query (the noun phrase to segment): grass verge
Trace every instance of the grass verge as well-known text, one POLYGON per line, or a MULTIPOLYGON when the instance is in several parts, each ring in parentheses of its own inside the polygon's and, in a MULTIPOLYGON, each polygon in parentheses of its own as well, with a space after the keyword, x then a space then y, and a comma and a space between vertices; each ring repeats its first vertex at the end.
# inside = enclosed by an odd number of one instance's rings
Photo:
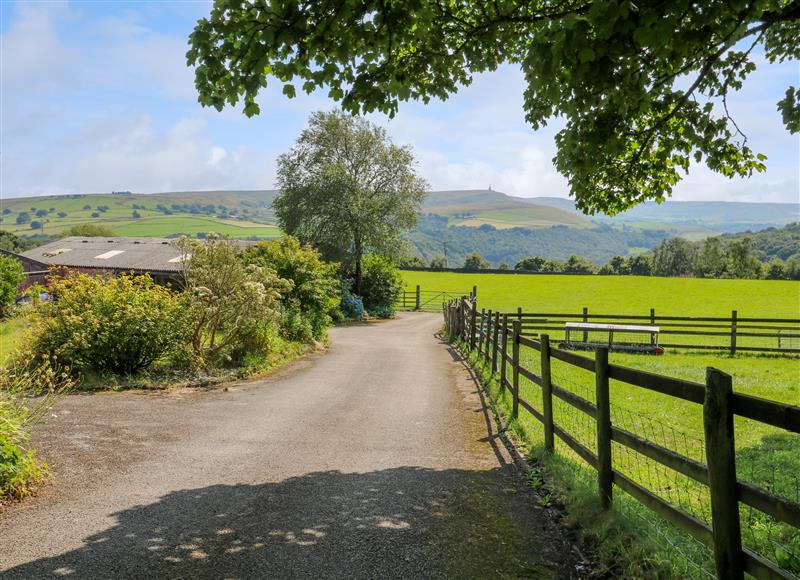
MULTIPOLYGON (((528 480, 534 488, 564 506, 566 513, 565 522, 578 528, 585 541, 591 545, 600 560, 600 575, 607 574, 614 577, 639 578, 654 578, 713 577, 713 564, 710 553, 707 549, 621 492, 616 493, 611 510, 605 510, 600 506, 595 473, 564 446, 558 446, 555 454, 545 451, 541 426, 536 420, 521 413, 517 420, 511 420, 512 397, 509 391, 500 388, 498 377, 490 372, 489 365, 474 352, 465 355, 481 382, 489 400, 506 428, 506 432, 520 451, 534 465, 528 480)), ((458 343, 461 353, 467 352, 463 344, 458 343)))

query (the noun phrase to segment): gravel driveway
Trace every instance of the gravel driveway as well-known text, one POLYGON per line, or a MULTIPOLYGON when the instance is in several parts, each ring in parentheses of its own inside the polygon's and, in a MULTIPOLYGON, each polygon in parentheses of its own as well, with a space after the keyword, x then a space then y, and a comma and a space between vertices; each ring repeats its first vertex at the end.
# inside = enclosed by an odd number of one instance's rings
POLYGON ((267 379, 210 391, 73 395, 62 400, 35 436, 54 478, 38 495, 0 512, 0 578, 400 578, 577 577, 581 560, 553 510, 539 508, 534 496, 508 462, 467 369, 435 334, 442 320, 438 314, 406 314, 389 322, 333 329, 330 350, 296 363, 267 379))

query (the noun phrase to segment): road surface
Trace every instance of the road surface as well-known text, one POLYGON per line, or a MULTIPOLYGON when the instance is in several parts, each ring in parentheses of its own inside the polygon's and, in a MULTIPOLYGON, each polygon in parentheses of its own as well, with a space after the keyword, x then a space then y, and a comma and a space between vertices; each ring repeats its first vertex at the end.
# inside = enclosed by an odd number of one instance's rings
POLYGON ((435 336, 442 317, 431 314, 406 314, 394 321, 333 329, 331 349, 294 364, 267 379, 208 391, 71 395, 60 402, 46 424, 39 428, 35 442, 51 466, 52 480, 37 495, 0 512, 0 578, 416 578, 568 578, 581 576, 581 560, 572 537, 559 524, 556 511, 539 507, 535 496, 509 464, 468 370, 449 347, 435 336))

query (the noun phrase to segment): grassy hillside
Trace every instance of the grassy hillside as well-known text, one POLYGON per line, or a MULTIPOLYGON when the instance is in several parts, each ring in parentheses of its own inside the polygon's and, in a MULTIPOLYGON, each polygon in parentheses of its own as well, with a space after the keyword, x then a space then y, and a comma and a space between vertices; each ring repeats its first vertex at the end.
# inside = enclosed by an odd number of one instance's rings
POLYGON ((800 259, 800 221, 781 228, 770 228, 756 232, 746 232, 735 234, 727 234, 722 236, 723 244, 731 241, 748 237, 753 241, 754 248, 760 259, 766 261, 773 257, 777 257, 784 261, 792 259, 800 259))
POLYGON ((517 227, 530 228, 539 228, 563 225, 578 228, 590 228, 594 225, 584 216, 557 208, 539 205, 492 190, 461 190, 459 191, 436 191, 429 194, 423 206, 423 211, 450 218, 450 225, 474 227, 488 224, 500 229, 517 227))
POLYGON ((2 228, 18 235, 58 234, 72 225, 90 223, 108 226, 116 235, 139 236, 166 236, 182 234, 194 235, 212 231, 238 238, 257 237, 274 237, 279 235, 271 205, 276 191, 252 191, 175 192, 162 194, 95 194, 8 199, 2 201, 2 228), (18 225, 17 218, 21 213, 27 214, 29 220, 18 225), (43 227, 32 229, 32 221, 38 221, 43 227))
POLYGON ((420 254, 429 259, 446 251, 450 266, 461 266, 466 254, 475 251, 479 252, 495 266, 504 260, 512 266, 519 260, 532 255, 539 255, 547 258, 565 260, 573 253, 582 255, 599 264, 604 263, 614 255, 631 255, 651 248, 670 235, 665 232, 617 229, 606 226, 590 228, 574 228, 563 226, 555 226, 532 229, 526 228, 496 228, 491 224, 484 224, 478 227, 452 226, 449 218, 429 214, 421 218, 417 226, 408 236, 420 254))

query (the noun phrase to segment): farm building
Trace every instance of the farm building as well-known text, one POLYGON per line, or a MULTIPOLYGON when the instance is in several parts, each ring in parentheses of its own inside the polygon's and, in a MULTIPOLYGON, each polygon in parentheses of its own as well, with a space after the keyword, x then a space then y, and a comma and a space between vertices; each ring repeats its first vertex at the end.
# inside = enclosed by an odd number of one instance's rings
POLYGON ((28 287, 36 283, 43 284, 46 276, 49 272, 48 265, 39 261, 2 249, 0 249, 0 254, 13 257, 20 261, 23 267, 23 270, 26 276, 19 288, 19 292, 23 292, 28 287))
MULTIPOLYGON (((160 284, 180 283, 181 255, 170 239, 137 237, 67 237, 24 252, 16 256, 24 263, 41 264, 40 269, 46 270, 51 267, 64 267, 86 273, 107 273, 113 275, 132 272, 149 275, 160 284)), ((243 247, 252 244, 249 242, 239 242, 243 247)))

